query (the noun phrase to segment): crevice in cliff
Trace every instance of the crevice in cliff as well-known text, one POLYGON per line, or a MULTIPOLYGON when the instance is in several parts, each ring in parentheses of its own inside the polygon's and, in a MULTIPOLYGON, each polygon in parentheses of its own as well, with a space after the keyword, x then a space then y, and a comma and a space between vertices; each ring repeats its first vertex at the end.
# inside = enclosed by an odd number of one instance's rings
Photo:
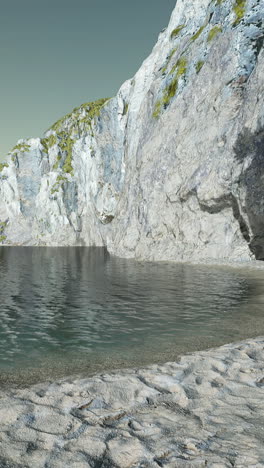
POLYGON ((234 195, 232 194, 230 194, 230 195, 232 199, 232 206, 233 214, 235 218, 238 222, 240 227, 240 230, 245 240, 249 243, 250 243, 250 231, 248 226, 240 211, 238 202, 234 195))
POLYGON ((197 195, 197 198, 201 211, 205 211, 211 214, 215 214, 220 212, 227 208, 231 208, 233 213, 234 218, 238 221, 241 233, 246 242, 249 243, 250 241, 250 232, 246 222, 241 213, 239 207, 238 201, 232 193, 226 195, 215 200, 213 200, 217 203, 213 206, 209 206, 201 203, 197 195))
POLYGON ((264 127, 260 126, 258 130, 252 133, 246 126, 238 136, 234 149, 236 159, 242 164, 246 158, 250 158, 251 162, 242 173, 239 182, 240 187, 245 190, 245 209, 249 222, 250 228, 252 232, 252 236, 249 243, 249 247, 257 260, 264 260, 264 188, 263 184, 264 170, 264 127))
POLYGON ((198 196, 196 188, 192 188, 185 196, 180 198, 181 202, 186 202, 191 196, 195 196, 197 200, 199 207, 201 211, 206 212, 210 214, 216 214, 224 210, 224 209, 231 208, 233 213, 234 218, 236 219, 239 225, 242 236, 249 245, 250 250, 252 250, 251 245, 250 229, 240 210, 238 201, 232 192, 215 199, 210 200, 215 203, 213 205, 209 205, 201 201, 198 196))

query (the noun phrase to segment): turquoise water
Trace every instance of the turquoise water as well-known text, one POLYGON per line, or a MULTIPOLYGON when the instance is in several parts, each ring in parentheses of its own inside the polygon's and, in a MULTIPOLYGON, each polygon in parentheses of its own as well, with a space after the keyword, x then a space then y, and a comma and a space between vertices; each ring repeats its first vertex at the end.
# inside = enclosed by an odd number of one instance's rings
POLYGON ((103 248, 45 248, 1 247, 0 252, 0 385, 20 385, 76 373, 86 375, 99 371, 176 359, 181 353, 209 347, 264 333, 264 273, 219 267, 158 263, 144 263, 110 257, 103 248))

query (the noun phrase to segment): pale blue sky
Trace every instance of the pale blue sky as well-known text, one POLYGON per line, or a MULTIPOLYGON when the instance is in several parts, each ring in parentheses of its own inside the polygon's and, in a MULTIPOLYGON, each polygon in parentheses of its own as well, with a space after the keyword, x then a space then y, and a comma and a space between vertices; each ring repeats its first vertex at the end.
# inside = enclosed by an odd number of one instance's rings
POLYGON ((177 0, 33 0, 7 0, 1 5, 0 28, 1 81, 0 94, 1 101, 0 112, 0 155, 4 156, 15 144, 18 138, 40 136, 54 122, 73 108, 85 102, 103 97, 114 96, 122 82, 133 76, 156 42, 160 30, 167 26, 172 11, 177 0))

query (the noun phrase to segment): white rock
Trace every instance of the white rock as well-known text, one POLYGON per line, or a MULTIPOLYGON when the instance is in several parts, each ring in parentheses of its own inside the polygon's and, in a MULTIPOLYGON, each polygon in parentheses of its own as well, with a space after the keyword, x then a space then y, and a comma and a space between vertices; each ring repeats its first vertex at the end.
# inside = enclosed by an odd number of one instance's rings
POLYGON ((178 0, 168 27, 159 35, 157 43, 134 77, 123 84, 116 96, 103 105, 92 120, 85 124, 87 106, 82 106, 45 134, 46 142, 42 139, 19 140, 18 147, 7 157, 8 167, 4 167, 0 173, 0 215, 2 243, 33 245, 91 245, 106 246, 114 255, 151 260, 185 260, 200 261, 206 259, 252 260, 264 258, 264 201, 262 152, 264 136, 264 54, 261 45, 263 34, 263 4, 250 0, 246 2, 244 18, 235 24, 234 1, 214 2, 207 0, 178 0))

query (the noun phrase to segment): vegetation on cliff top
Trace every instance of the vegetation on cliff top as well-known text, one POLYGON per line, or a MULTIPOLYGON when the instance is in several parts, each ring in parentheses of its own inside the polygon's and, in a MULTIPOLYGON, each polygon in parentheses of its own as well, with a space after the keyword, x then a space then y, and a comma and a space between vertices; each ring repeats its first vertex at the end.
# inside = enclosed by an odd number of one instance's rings
MULTIPOLYGON (((57 144, 58 146, 58 153, 57 160, 53 167, 54 170, 58 169, 61 160, 61 168, 63 172, 73 175, 72 156, 72 149, 77 137, 83 132, 90 130, 92 130, 92 120, 100 116, 101 109, 110 98, 106 98, 91 102, 85 103, 75 109, 71 112, 53 124, 50 128, 54 133, 46 137, 41 140, 43 151, 47 153, 50 148, 57 144)), ((128 105, 125 110, 127 111, 128 105)))
POLYGON ((43 147, 43 151, 46 153, 48 153, 48 149, 55 145, 57 142, 57 140, 56 135, 52 134, 51 135, 45 138, 41 139, 41 143, 43 147))
POLYGON ((30 145, 29 145, 25 143, 18 143, 11 151, 11 153, 25 152, 29 151, 30 149, 30 145))
POLYGON ((4 163, 0 163, 0 172, 2 172, 2 170, 6 167, 8 167, 8 165, 5 161, 4 163))
POLYGON ((101 109, 104 105, 110 98, 104 98, 96 101, 90 102, 85 103, 78 107, 73 109, 73 111, 60 119, 51 126, 49 130, 53 130, 56 132, 63 129, 65 126, 70 127, 69 130, 73 130, 77 127, 82 123, 86 124, 90 126, 92 121, 95 117, 99 117, 101 109))

